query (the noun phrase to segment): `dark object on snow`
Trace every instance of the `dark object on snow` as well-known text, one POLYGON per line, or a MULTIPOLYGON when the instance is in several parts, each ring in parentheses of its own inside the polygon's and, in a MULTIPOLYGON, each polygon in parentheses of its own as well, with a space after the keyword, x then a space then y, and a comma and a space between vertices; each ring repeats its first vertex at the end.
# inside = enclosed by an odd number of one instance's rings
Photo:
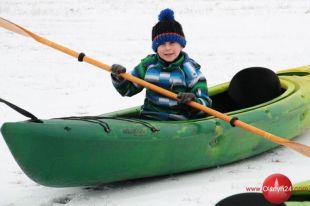
POLYGON ((278 76, 271 70, 266 68, 260 67, 251 67, 240 71, 233 77, 230 83, 228 93, 230 97, 236 105, 238 109, 249 107, 263 103, 268 101, 278 96, 282 93, 280 82, 278 76))
POLYGON ((264 197, 262 193, 240 193, 242 194, 237 194, 226 198, 217 203, 215 206, 276 206, 274 205, 280 206, 284 206, 284 204, 273 204, 268 202, 264 197))

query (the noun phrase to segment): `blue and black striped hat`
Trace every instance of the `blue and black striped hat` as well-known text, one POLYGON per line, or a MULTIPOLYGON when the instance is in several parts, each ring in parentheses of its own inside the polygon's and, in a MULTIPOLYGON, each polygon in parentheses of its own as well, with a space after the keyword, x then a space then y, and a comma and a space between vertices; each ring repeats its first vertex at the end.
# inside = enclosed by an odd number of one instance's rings
POLYGON ((186 45, 185 34, 184 36, 183 30, 181 24, 174 19, 174 11, 168 8, 161 11, 158 17, 159 21, 153 28, 152 31, 152 48, 156 53, 157 51, 157 47, 166 42, 177 42, 184 48, 186 45))

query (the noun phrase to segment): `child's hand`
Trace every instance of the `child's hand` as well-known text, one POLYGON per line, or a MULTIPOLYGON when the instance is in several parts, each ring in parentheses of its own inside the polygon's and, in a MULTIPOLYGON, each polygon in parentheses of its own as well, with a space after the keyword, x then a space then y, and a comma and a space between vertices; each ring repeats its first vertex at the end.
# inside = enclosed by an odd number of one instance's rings
POLYGON ((112 75, 118 76, 119 74, 124 73, 126 72, 126 68, 124 66, 116 64, 113 64, 111 67, 111 71, 112 75))
POLYGON ((180 92, 177 96, 179 103, 185 104, 195 99, 196 96, 192 93, 180 92))

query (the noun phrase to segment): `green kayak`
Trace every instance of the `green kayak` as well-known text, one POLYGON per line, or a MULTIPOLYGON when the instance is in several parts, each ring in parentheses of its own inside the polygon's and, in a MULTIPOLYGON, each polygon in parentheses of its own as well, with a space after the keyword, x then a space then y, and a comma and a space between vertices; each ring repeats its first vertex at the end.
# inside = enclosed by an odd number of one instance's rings
MULTIPOLYGON (((45 120, 41 123, 28 121, 4 123, 1 129, 2 134, 13 156, 26 175, 39 184, 57 187, 95 185, 131 179, 172 174, 227 164, 257 155, 278 146, 274 143, 236 127, 233 127, 220 119, 209 116, 199 119, 184 121, 159 121, 138 119, 139 106, 94 117, 70 117, 45 120)), ((284 138, 291 139, 302 133, 310 124, 310 65, 278 73, 283 91, 281 95, 267 102, 247 108, 230 111, 225 111, 228 82, 208 89, 214 104, 214 109, 224 112, 252 125, 284 138)))
POLYGON ((296 190, 292 192, 292 195, 290 199, 286 202, 285 203, 286 206, 310 206, 310 180, 308 181, 302 182, 294 185, 294 190, 296 190))

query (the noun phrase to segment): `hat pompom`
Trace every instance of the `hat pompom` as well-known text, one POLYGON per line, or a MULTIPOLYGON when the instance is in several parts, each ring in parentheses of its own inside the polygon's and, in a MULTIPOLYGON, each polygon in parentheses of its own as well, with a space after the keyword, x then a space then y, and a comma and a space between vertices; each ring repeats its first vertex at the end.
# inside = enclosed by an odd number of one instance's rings
POLYGON ((163 10, 162 10, 159 15, 158 17, 159 21, 173 21, 174 19, 174 11, 168 8, 167 8, 163 10))

